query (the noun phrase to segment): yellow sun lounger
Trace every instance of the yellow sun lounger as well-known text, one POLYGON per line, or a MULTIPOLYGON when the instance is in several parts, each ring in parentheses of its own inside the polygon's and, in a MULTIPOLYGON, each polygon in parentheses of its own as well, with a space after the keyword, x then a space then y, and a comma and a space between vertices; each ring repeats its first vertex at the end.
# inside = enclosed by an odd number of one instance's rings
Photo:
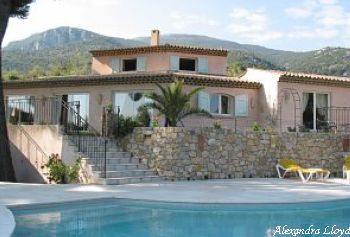
POLYGON ((350 181, 350 156, 346 156, 348 157, 345 157, 345 161, 343 167, 343 178, 347 178, 348 181, 350 181))
POLYGON ((287 173, 294 173, 299 176, 304 183, 308 182, 313 176, 316 176, 316 179, 326 179, 330 176, 330 171, 326 169, 318 168, 305 168, 296 163, 294 160, 288 159, 281 159, 277 165, 276 164, 276 169, 279 176, 279 178, 284 178, 287 173), (282 175, 281 170, 284 171, 282 175))

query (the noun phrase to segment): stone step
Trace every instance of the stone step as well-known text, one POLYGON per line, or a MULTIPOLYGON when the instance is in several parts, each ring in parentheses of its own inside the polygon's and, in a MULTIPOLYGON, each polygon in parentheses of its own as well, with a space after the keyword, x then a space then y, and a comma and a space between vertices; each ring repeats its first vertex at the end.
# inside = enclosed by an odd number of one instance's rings
MULTIPOLYGON (((113 151, 113 152, 108 151, 107 153, 106 151, 106 158, 131 158, 131 153, 129 152, 117 152, 113 151)), ((92 159, 95 158, 104 158, 105 153, 103 152, 86 152, 85 154, 90 158, 92 159)))
MULTIPOLYGON (((155 171, 147 170, 129 170, 127 171, 108 171, 106 172, 107 178, 112 178, 135 177, 146 177, 155 176, 157 175, 155 171)), ((94 172, 98 177, 100 177, 102 172, 101 171, 98 171, 94 172)))
MULTIPOLYGON (((82 151, 82 153, 97 152, 104 152, 104 148, 90 148, 86 149, 82 149, 81 153, 82 151)), ((123 152, 122 149, 118 148, 109 148, 108 147, 107 152, 123 152)), ((78 147, 74 146, 74 147, 73 151, 75 152, 79 152, 78 147)))
MULTIPOLYGON (((104 143, 91 144, 81 143, 80 145, 81 149, 87 150, 88 149, 96 150, 97 149, 104 149, 104 143)), ((117 144, 108 143, 106 146, 107 149, 116 149, 120 150, 121 148, 116 145, 117 144)), ((71 141, 70 141, 67 143, 71 146, 78 146, 78 143, 71 141)))
MULTIPOLYGON (((119 171, 136 170, 148 170, 147 165, 139 163, 140 164, 121 164, 113 165, 111 164, 107 165, 107 171, 119 171)), ((95 165, 91 165, 92 170, 95 171, 99 171, 97 166, 95 165)))
POLYGON ((100 183, 102 184, 113 185, 132 184, 137 183, 156 182, 160 182, 163 181, 162 177, 158 176, 146 176, 142 177, 130 177, 114 178, 100 179, 100 183))
MULTIPOLYGON (((109 165, 129 164, 138 164, 140 163, 139 159, 135 158, 107 158, 106 160, 106 164, 109 165)), ((94 164, 102 162, 104 162, 104 158, 98 159, 88 158, 90 159, 87 159, 89 164, 94 164)))

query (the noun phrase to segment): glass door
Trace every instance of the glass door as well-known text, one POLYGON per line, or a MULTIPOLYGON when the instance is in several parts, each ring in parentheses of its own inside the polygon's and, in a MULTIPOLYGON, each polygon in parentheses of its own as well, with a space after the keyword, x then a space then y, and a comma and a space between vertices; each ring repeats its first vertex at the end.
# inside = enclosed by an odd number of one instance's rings
POLYGON ((310 130, 315 130, 320 128, 321 124, 326 122, 330 119, 328 118, 329 114, 328 110, 329 104, 329 94, 323 93, 303 93, 303 125, 307 128, 312 129, 310 130))

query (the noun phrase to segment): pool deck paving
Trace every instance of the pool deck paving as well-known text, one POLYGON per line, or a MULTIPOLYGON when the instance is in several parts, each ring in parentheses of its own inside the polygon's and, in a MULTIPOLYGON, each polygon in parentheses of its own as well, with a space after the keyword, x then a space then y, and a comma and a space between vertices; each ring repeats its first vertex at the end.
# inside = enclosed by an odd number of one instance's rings
POLYGON ((315 182, 303 183, 296 179, 271 179, 238 179, 222 180, 188 181, 151 183, 121 185, 115 186, 111 185, 107 186, 101 185, 81 185, 77 184, 61 185, 30 184, 14 183, 0 183, 0 205, 8 206, 34 204, 63 202, 87 199, 110 198, 124 198, 150 200, 169 202, 223 203, 284 203, 307 202, 314 202, 350 198, 350 186, 345 180, 337 179, 333 179, 326 182, 315 182))
POLYGON ((340 179, 331 179, 325 182, 315 182, 303 183, 298 179, 270 179, 241 179, 219 180, 168 182, 135 184, 112 186, 114 185, 82 185, 78 184, 58 185, 36 184, 10 183, 0 182, 0 236, 10 236, 15 226, 14 217, 7 207, 18 207, 27 205, 48 204, 83 200, 107 198, 123 198, 170 202, 213 203, 284 203, 315 202, 345 199, 350 199, 350 185, 347 181, 340 179))

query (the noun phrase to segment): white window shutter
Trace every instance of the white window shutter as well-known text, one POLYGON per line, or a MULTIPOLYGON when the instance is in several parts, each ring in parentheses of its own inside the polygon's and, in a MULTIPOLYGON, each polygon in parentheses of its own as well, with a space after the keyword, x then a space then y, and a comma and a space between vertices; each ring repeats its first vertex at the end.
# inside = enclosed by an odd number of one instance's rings
POLYGON ((145 57, 140 57, 142 56, 138 57, 137 58, 137 71, 145 71, 145 57))
POLYGON ((113 59, 112 57, 111 64, 112 65, 110 65, 112 69, 112 73, 119 73, 120 71, 120 59, 115 57, 113 59))
POLYGON ((198 71, 199 73, 203 73, 207 74, 208 72, 208 58, 203 57, 199 57, 201 58, 198 58, 198 71))
POLYGON ((170 70, 174 71, 178 71, 179 69, 179 63, 180 59, 179 56, 170 56, 170 70))
POLYGON ((210 95, 208 93, 201 91, 198 94, 198 108, 201 109, 205 110, 209 112, 210 108, 210 95))
POLYGON ((248 95, 238 95, 240 96, 235 96, 235 116, 248 116, 248 95))

